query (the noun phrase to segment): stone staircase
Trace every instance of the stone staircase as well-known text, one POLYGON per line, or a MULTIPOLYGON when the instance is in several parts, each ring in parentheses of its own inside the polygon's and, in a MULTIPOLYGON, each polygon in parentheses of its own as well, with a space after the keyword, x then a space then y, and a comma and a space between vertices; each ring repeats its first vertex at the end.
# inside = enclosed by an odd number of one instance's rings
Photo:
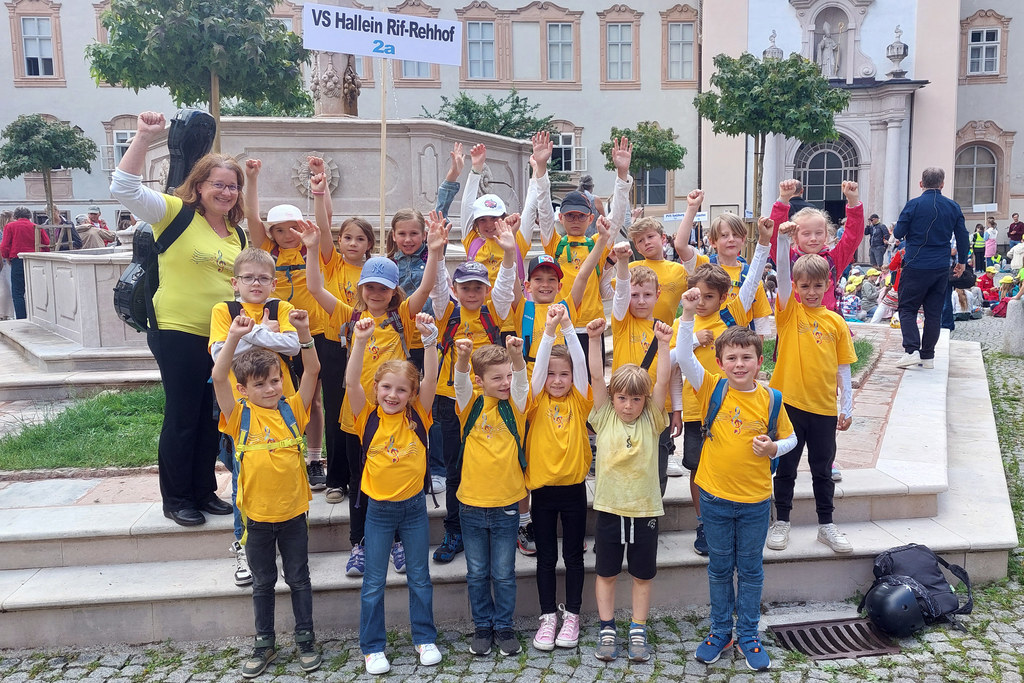
MULTIPOLYGON (((1005 576, 1008 551, 1018 545, 978 343, 950 342, 943 336, 934 370, 902 372, 875 467, 846 470, 837 490, 837 519, 855 546, 851 556, 839 556, 817 542, 813 498, 806 473, 798 480, 790 547, 783 552, 765 551, 765 601, 846 599, 870 586, 872 558, 883 549, 910 542, 925 543, 968 570, 977 584, 1005 576)), ((163 518, 159 503, 5 509, 0 554, 0 648, 203 639, 252 633, 251 591, 233 585, 230 518, 213 518, 203 527, 185 529, 163 518)), ((310 562, 319 630, 350 630, 358 627, 360 581, 343 575, 348 548, 348 504, 329 505, 317 494, 310 513, 310 562)), ((659 547, 659 575, 652 586, 654 606, 704 604, 707 600, 706 560, 692 552, 694 517, 686 478, 670 479, 659 547)), ((463 556, 448 565, 431 564, 435 618, 470 624, 463 556)), ((538 611, 532 559, 517 555, 517 615, 535 615, 538 611)), ((389 573, 388 619, 393 625, 407 622, 405 577, 389 573)), ((428 499, 432 544, 441 542, 444 497, 438 496, 439 509, 428 499)), ((284 582, 279 580, 278 622, 285 631, 291 620, 284 582)), ((594 554, 588 551, 584 611, 594 613, 592 580, 594 554)), ((618 605, 629 605, 629 584, 625 577, 618 583, 618 605)))

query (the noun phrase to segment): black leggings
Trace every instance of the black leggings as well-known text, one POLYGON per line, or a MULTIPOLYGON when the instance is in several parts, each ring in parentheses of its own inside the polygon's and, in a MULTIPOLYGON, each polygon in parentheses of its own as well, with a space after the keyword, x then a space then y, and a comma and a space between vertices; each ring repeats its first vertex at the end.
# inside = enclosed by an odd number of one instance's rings
POLYGON ((786 412, 792 424, 798 442, 795 448, 781 457, 774 479, 775 502, 778 520, 788 522, 792 508, 793 494, 799 463, 806 443, 819 525, 833 523, 835 485, 831 478, 831 468, 835 457, 837 416, 820 415, 798 409, 788 404, 784 404, 786 412))
POLYGON ((208 350, 208 337, 179 331, 150 329, 147 334, 147 343, 157 362, 165 394, 165 408, 158 449, 159 480, 164 512, 169 512, 198 507, 216 493, 217 485, 214 471, 219 445, 219 437, 213 409, 213 394, 210 381, 213 362, 208 350))
POLYGON ((350 480, 349 464, 344 433, 340 428, 339 420, 344 394, 343 381, 346 369, 347 351, 340 343, 328 339, 322 334, 314 337, 321 366, 320 374, 325 420, 324 452, 327 462, 327 471, 326 486, 330 488, 347 488, 350 480))
POLYGON ((581 611, 584 582, 584 541, 587 513, 586 485, 582 482, 574 485, 541 487, 531 492, 531 514, 535 536, 537 566, 536 577, 542 615, 554 613, 557 607, 556 591, 557 537, 557 525, 560 517, 562 528, 562 557, 566 569, 565 584, 565 602, 566 610, 578 615, 581 611))

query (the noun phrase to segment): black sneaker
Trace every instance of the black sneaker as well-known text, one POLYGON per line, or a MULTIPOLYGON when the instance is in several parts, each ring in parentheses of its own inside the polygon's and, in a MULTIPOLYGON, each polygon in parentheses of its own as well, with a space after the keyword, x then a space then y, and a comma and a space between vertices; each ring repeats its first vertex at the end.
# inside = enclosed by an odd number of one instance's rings
POLYGON ((504 656, 509 656, 517 654, 521 651, 521 644, 514 629, 502 629, 496 633, 496 638, 500 653, 504 656))
POLYGON ((464 546, 462 538, 462 534, 449 532, 446 531, 441 545, 433 552, 433 561, 440 563, 448 563, 452 561, 457 553, 464 552, 464 546))
POLYGON ((326 476, 322 459, 310 461, 307 465, 307 473, 311 491, 320 491, 326 489, 326 476))
POLYGON ((708 556, 709 549, 706 538, 703 524, 699 524, 696 529, 696 537, 693 546, 694 552, 703 556, 708 556))
POLYGON ((270 663, 276 659, 275 639, 272 637, 257 637, 254 644, 254 648, 248 659, 243 662, 241 673, 244 678, 254 678, 261 674, 266 670, 270 663))
POLYGON ((536 555, 536 546, 533 525, 531 521, 524 526, 519 526, 517 537, 517 545, 520 553, 526 556, 532 556, 536 555))
POLYGON ((475 630, 473 638, 470 645, 470 652, 475 655, 479 656, 483 656, 490 653, 494 635, 492 629, 487 627, 480 627, 475 630))
POLYGON ((315 646, 315 634, 311 631, 302 631, 295 634, 295 641, 299 654, 298 658, 300 667, 304 672, 311 672, 316 670, 322 665, 322 656, 317 650, 315 646))

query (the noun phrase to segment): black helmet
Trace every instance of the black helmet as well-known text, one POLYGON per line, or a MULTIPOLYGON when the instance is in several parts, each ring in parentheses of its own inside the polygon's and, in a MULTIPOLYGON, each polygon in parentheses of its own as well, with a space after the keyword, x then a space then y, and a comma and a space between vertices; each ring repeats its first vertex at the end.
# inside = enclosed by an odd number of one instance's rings
POLYGON ((883 632, 893 637, 904 638, 923 628, 925 623, 922 611, 911 588, 903 584, 879 583, 870 589, 865 598, 865 605, 869 619, 883 632))

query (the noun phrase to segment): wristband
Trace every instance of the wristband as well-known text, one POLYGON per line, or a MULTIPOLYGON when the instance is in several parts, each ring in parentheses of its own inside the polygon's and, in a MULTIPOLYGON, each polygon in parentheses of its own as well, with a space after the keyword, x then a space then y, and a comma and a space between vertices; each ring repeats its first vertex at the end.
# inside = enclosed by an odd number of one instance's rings
POLYGON ((434 325, 429 325, 430 329, 427 336, 421 336, 421 340, 424 346, 424 347, 436 345, 438 337, 438 328, 434 325))
POLYGON ((304 343, 300 343, 300 349, 311 349, 314 347, 315 343, 314 339, 312 337, 308 342, 304 343))
POLYGON ((311 194, 315 196, 320 196, 325 195, 325 191, 318 191, 310 190, 311 194))

